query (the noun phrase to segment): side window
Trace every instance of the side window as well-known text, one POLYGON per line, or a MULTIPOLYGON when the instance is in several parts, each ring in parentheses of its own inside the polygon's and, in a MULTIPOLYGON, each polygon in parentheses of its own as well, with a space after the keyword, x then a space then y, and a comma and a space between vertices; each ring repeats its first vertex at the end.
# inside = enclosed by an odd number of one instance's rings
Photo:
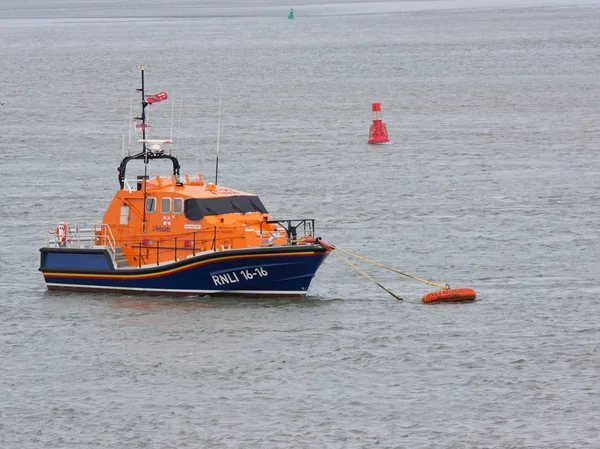
POLYGON ((145 210, 146 208, 146 213, 154 213, 156 210, 156 198, 154 197, 147 197, 146 199, 146 203, 145 210))
POLYGON ((173 208, 173 212, 176 214, 181 214, 183 211, 184 206, 184 202, 183 198, 175 198, 174 201, 173 208))
POLYGON ((161 213, 164 214, 169 214, 171 211, 171 198, 165 197, 161 199, 161 213))
POLYGON ((122 205, 120 209, 120 225, 128 225, 129 223, 129 206, 125 205, 122 205))

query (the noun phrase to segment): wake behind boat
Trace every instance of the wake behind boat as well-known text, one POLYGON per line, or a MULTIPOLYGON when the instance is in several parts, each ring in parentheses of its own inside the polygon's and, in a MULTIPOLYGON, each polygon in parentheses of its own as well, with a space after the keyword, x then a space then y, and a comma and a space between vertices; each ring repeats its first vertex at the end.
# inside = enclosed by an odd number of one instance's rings
POLYGON ((230 295, 263 297, 304 296, 318 268, 331 251, 331 247, 315 235, 315 219, 273 220, 258 196, 203 181, 201 175, 181 175, 178 159, 161 147, 174 143, 169 139, 147 139, 146 108, 169 98, 165 92, 148 96, 145 92, 143 66, 141 72, 141 114, 135 126, 142 134, 140 152, 123 158, 118 169, 119 188, 100 223, 85 224, 68 221, 47 225, 46 244, 42 247, 40 268, 49 290, 98 291, 163 295, 230 295), (170 160, 173 172, 168 176, 148 177, 148 164, 157 160, 170 160), (125 175, 130 161, 144 161, 144 174, 131 179, 125 175))

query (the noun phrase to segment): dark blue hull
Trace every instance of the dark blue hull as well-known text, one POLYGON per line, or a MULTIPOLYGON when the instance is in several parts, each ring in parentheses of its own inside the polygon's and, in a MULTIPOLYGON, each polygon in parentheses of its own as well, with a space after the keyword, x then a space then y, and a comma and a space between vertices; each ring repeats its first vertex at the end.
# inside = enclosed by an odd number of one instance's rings
POLYGON ((41 248, 41 270, 49 290, 122 292, 127 294, 176 295, 214 295, 267 297, 272 296, 304 296, 318 268, 330 252, 318 245, 309 246, 270 247, 205 253, 183 260, 153 267, 115 269, 107 249, 41 248))

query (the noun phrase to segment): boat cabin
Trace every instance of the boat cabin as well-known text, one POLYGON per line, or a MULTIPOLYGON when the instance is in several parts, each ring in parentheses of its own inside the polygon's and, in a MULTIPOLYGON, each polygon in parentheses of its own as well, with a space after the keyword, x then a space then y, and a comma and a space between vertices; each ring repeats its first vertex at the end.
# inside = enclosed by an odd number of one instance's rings
MULTIPOLYGON (((121 189, 117 191, 102 220, 103 229, 110 228, 116 247, 120 247, 125 259, 130 266, 138 266, 175 260, 206 251, 237 249, 265 246, 304 243, 298 239, 297 225, 285 222, 272 221, 270 215, 258 196, 209 183, 205 184, 201 176, 179 176, 179 163, 173 155, 153 153, 150 159, 170 159, 173 163, 173 174, 168 177, 157 176, 149 179, 145 176, 138 176, 133 180, 127 180, 125 173, 127 163, 134 159, 142 159, 144 154, 125 157, 119 168, 119 180, 121 189)), ((312 237, 312 223, 309 219, 303 226, 312 237)))

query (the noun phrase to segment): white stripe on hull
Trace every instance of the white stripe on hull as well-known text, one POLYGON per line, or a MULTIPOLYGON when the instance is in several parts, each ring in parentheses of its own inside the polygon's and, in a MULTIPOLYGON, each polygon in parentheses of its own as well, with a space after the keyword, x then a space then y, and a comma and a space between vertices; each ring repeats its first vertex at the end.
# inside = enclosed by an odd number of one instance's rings
POLYGON ((125 287, 102 286, 77 284, 67 284, 51 283, 47 282, 47 287, 56 287, 76 289, 105 290, 116 290, 124 292, 127 291, 150 292, 171 294, 208 295, 222 294, 241 295, 261 295, 284 296, 304 296, 308 293, 305 291, 295 291, 255 290, 192 290, 170 289, 139 288, 125 287))

